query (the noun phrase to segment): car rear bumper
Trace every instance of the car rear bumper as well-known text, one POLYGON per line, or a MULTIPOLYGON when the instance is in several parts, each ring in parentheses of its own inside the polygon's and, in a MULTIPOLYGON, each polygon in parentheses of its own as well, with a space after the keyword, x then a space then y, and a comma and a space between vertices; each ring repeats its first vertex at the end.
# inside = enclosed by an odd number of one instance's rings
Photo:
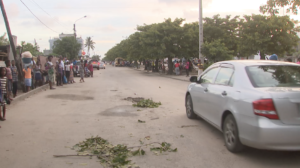
POLYGON ((93 68, 99 68, 99 65, 93 65, 93 68))
POLYGON ((277 150, 300 151, 300 125, 287 125, 283 124, 280 120, 271 120, 265 117, 258 117, 258 116, 250 120, 245 120, 248 122, 243 122, 244 125, 239 124, 240 139, 243 144, 248 146, 260 149, 277 150))

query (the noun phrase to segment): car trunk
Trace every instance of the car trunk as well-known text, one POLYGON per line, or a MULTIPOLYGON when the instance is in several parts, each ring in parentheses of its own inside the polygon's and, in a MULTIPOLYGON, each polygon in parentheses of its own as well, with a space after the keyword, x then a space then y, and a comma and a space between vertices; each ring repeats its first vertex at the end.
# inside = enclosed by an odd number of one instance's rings
POLYGON ((280 119, 284 124, 293 125, 300 125, 300 88, 286 87, 276 87, 272 88, 268 88, 262 89, 265 91, 271 94, 272 97, 274 102, 275 107, 280 119))

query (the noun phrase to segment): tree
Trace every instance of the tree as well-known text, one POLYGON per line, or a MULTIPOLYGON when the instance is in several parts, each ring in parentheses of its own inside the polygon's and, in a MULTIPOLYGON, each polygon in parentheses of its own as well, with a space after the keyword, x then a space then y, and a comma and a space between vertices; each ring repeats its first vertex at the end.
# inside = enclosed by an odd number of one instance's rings
POLYGON ((286 10, 287 14, 288 13, 292 11, 293 14, 297 14, 298 13, 298 9, 300 4, 300 0, 268 0, 266 5, 260 6, 260 12, 264 13, 262 14, 268 13, 272 15, 275 15, 279 13, 279 11, 278 7, 283 7, 288 6, 288 8, 286 10))
POLYGON ((88 49, 88 55, 90 55, 90 49, 94 50, 95 46, 94 47, 95 42, 90 38, 92 37, 87 37, 86 40, 85 47, 89 48, 88 49))
POLYGON ((25 51, 29 51, 33 56, 43 55, 41 54, 44 54, 39 51, 39 47, 36 45, 30 44, 32 43, 26 43, 24 40, 23 42, 22 40, 21 45, 23 48, 23 52, 25 51))
POLYGON ((238 38, 237 33, 238 35, 239 20, 238 22, 239 16, 234 16, 236 17, 231 18, 230 14, 224 18, 221 18, 219 14, 214 16, 211 18, 207 18, 209 17, 204 18, 203 31, 204 38, 204 42, 212 42, 216 40, 220 40, 228 49, 233 51, 235 55, 237 54, 238 42, 238 38))
POLYGON ((0 45, 9 45, 9 42, 7 38, 6 37, 6 33, 5 33, 1 36, 0 37, 0 45))
POLYGON ((222 43, 220 39, 209 42, 204 42, 204 43, 201 48, 201 53, 210 61, 216 62, 219 61, 228 60, 232 59, 233 55, 233 51, 229 50, 224 43, 222 43))
POLYGON ((78 55, 78 53, 81 49, 81 44, 76 41, 74 37, 65 37, 60 40, 58 40, 54 42, 54 46, 53 53, 61 55, 65 57, 66 57, 71 60, 73 59, 77 59, 78 55))
POLYGON ((299 28, 294 26, 296 22, 290 20, 289 16, 270 16, 256 15, 254 14, 250 16, 245 15, 243 20, 242 20, 239 34, 240 42, 239 49, 239 53, 244 56, 249 56, 255 54, 260 51, 263 60, 265 54, 276 54, 279 56, 283 56, 287 53, 291 53, 294 50, 293 47, 298 45, 299 38, 296 33, 299 32, 299 28))

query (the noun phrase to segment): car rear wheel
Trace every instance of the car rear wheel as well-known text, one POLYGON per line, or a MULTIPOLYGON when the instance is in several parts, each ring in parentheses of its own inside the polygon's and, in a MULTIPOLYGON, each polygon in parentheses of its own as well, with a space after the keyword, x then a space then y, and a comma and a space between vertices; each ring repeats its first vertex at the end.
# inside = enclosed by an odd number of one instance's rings
POLYGON ((228 150, 234 153, 242 151, 244 149, 244 145, 240 142, 238 130, 237 124, 232 114, 228 114, 230 115, 227 115, 223 123, 223 133, 225 141, 225 144, 228 150))
POLYGON ((191 95, 187 95, 186 100, 186 114, 189 119, 194 119, 198 116, 194 113, 193 109, 193 105, 191 95))
POLYGON ((98 66, 97 70, 101 69, 99 68, 98 66))

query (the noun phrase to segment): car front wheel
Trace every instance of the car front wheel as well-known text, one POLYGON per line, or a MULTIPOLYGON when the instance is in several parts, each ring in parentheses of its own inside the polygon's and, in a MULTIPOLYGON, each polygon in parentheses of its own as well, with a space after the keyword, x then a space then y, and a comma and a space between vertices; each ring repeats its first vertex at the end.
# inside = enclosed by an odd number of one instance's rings
POLYGON ((228 150, 234 153, 236 153, 241 151, 244 149, 244 145, 240 142, 238 130, 237 124, 235 120, 233 115, 232 114, 228 114, 230 115, 227 115, 223 123, 223 133, 225 141, 225 144, 228 150))
POLYGON ((194 113, 193 108, 193 104, 192 100, 191 95, 187 95, 186 100, 186 114, 189 119, 194 119, 198 116, 194 113))

